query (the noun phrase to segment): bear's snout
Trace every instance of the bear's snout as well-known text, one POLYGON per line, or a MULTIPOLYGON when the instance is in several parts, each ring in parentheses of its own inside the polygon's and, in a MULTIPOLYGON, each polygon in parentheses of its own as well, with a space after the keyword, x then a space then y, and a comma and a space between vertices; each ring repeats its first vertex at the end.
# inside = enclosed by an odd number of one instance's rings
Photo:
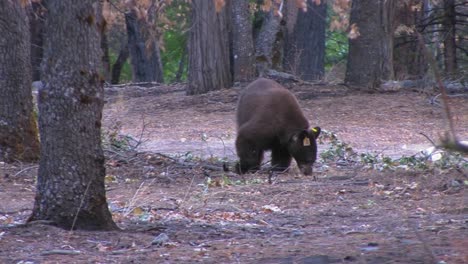
POLYGON ((307 176, 308 176, 312 175, 313 169, 311 165, 305 164, 303 165, 299 165, 299 168, 302 173, 307 176))

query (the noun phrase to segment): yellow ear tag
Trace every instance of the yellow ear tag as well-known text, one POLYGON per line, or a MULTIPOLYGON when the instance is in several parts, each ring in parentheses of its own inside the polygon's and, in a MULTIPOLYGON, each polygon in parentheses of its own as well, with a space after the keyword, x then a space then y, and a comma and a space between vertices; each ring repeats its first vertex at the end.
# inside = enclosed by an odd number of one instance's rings
POLYGON ((303 146, 310 146, 311 145, 310 140, 308 137, 305 137, 303 140, 303 146))
POLYGON ((317 132, 317 129, 315 128, 311 128, 310 130, 315 133, 317 132))

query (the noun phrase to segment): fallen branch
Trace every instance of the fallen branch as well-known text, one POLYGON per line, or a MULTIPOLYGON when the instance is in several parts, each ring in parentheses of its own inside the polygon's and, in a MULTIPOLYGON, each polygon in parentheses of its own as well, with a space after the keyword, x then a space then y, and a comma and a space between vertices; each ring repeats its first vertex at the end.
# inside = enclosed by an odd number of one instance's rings
POLYGON ((58 249, 54 250, 44 251, 40 254, 44 256, 49 255, 78 255, 82 253, 81 251, 77 250, 65 250, 58 249))

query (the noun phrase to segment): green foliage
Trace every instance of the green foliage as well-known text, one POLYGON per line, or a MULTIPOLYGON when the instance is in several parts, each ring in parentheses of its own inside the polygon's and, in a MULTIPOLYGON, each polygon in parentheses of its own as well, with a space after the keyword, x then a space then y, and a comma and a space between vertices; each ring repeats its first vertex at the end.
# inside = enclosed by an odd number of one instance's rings
POLYGON ((330 26, 332 22, 340 14, 336 14, 333 10, 332 5, 328 5, 327 16, 326 20, 327 20, 326 38, 325 49, 325 68, 328 72, 335 64, 343 62, 347 59, 348 49, 348 40, 346 32, 344 30, 336 29, 330 30, 330 26))
POLYGON ((186 50, 188 34, 188 25, 189 5, 184 1, 173 1, 171 5, 167 7, 165 12, 166 22, 160 27, 163 28, 163 37, 164 43, 161 47, 161 58, 163 66, 164 80, 170 83, 176 81, 181 62, 182 60, 183 66, 181 80, 187 80, 187 54, 186 50))
POLYGON ((350 145, 338 139, 338 137, 334 133, 324 130, 322 130, 319 140, 319 144, 328 143, 329 147, 320 154, 323 163, 334 162, 339 165, 361 165, 365 168, 379 171, 388 170, 426 170, 435 168, 440 169, 450 169, 455 168, 464 169, 468 169, 468 161, 461 154, 452 152, 444 152, 440 151, 435 153, 429 153, 421 152, 411 156, 404 156, 397 158, 393 158, 380 153, 358 153, 354 151, 350 145))
POLYGON ((355 153, 351 146, 348 144, 339 140, 337 136, 333 133, 326 130, 322 130, 319 139, 319 143, 322 144, 326 142, 330 143, 330 147, 321 153, 320 156, 324 162, 335 161, 356 162, 357 153, 355 153))
POLYGON ((326 34, 325 66, 326 70, 329 70, 332 66, 336 64, 344 61, 347 59, 348 49, 348 40, 345 32, 341 31, 330 31, 328 28, 326 34))

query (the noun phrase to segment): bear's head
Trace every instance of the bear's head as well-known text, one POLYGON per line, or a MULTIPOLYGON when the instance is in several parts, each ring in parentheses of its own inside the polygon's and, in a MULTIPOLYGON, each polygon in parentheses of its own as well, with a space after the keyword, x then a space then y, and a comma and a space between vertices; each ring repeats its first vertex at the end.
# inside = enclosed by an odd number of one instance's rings
POLYGON ((296 161, 298 165, 301 172, 305 175, 312 175, 312 167, 316 160, 317 154, 317 145, 316 140, 319 135, 321 131, 320 127, 315 127, 308 129, 302 130, 293 134, 290 138, 288 145, 288 150, 291 155, 296 161))

